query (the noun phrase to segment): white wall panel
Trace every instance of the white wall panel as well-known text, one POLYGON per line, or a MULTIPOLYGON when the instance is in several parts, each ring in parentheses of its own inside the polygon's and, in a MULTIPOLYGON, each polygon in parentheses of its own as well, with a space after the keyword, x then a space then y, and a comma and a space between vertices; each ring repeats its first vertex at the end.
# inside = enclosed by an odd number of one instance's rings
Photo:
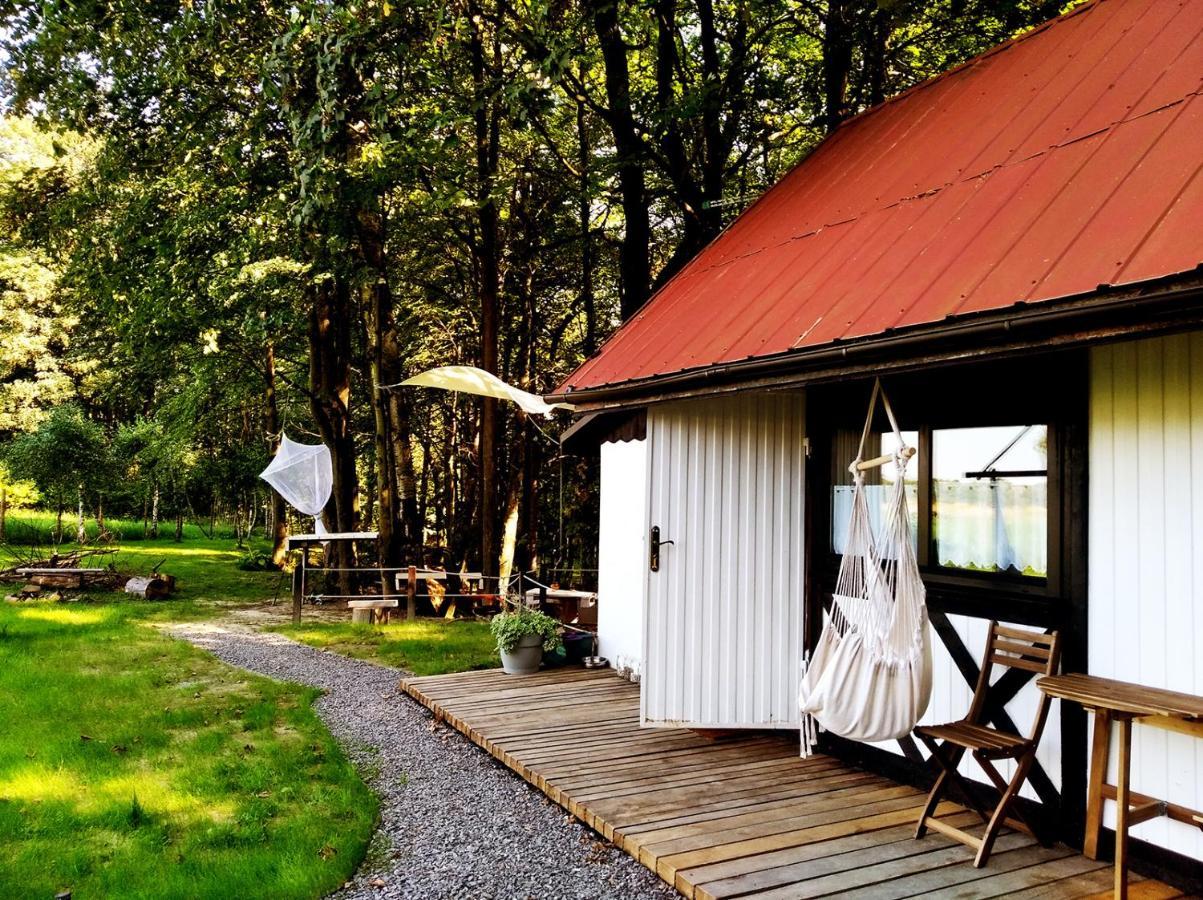
POLYGON ((643 613, 647 583, 647 485, 648 465, 647 440, 603 443, 600 450, 600 523, 599 527, 598 632, 599 654, 608 658, 618 673, 637 679, 642 667, 643 613))
MULTIPOLYGON (((1091 386, 1089 528, 1089 667, 1092 674, 1203 695, 1203 332, 1100 347, 1092 351, 1091 386)), ((1137 725, 1133 733, 1133 790, 1198 808, 1203 807, 1203 740, 1137 725)), ((1203 860, 1203 836, 1198 829, 1159 818, 1134 828, 1132 835, 1203 860)), ((1107 825, 1114 825, 1114 805, 1108 802, 1107 825)))
POLYGON ((801 393, 765 393, 655 406, 648 411, 650 525, 660 525, 663 539, 676 541, 662 550, 660 572, 648 574, 642 710, 646 724, 687 724, 714 727, 796 727, 798 719, 796 700, 803 614, 803 552, 804 402, 801 393))

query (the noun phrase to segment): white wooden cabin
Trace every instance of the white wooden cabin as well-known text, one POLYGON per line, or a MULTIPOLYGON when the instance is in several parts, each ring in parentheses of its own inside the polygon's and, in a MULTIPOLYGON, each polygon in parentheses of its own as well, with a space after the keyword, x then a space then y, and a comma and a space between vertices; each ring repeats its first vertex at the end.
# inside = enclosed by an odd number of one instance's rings
MULTIPOLYGON (((846 123, 706 248, 555 393, 581 407, 601 457, 599 651, 640 681, 644 726, 798 729, 799 662, 817 635, 837 569, 844 468, 852 458, 873 379, 880 376, 919 455, 911 468, 916 539, 934 631, 935 687, 924 722, 949 722, 966 714, 990 619, 1061 631, 1065 641, 1062 669, 1203 695, 1203 218, 1203 3, 1099 0, 846 123), (660 537, 658 570, 650 566, 654 528, 660 537)), ((1055 701, 1026 794, 1059 820, 1063 838, 1080 843, 1086 784, 1088 717, 1079 707, 1055 701)), ((1203 738, 1137 726, 1133 754, 1133 790, 1203 809, 1203 738)), ((1203 830, 1162 818, 1138 826, 1138 860, 1147 870, 1203 886, 1203 830)), ((869 746, 827 737, 823 749, 922 781, 924 754, 912 739, 869 746)), ((993 718, 1027 729, 1037 692, 1029 679, 993 718)))

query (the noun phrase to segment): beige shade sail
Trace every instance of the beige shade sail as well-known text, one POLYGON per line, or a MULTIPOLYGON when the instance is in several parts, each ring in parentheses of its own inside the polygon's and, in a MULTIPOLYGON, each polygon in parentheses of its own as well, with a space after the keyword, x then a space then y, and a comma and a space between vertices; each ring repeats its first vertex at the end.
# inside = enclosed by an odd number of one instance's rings
POLYGON ((548 403, 542 397, 510 385, 491 373, 479 368, 470 366, 454 365, 433 368, 400 382, 399 386, 422 386, 492 397, 514 403, 530 415, 542 415, 550 418, 554 409, 574 410, 573 405, 565 403, 548 403))

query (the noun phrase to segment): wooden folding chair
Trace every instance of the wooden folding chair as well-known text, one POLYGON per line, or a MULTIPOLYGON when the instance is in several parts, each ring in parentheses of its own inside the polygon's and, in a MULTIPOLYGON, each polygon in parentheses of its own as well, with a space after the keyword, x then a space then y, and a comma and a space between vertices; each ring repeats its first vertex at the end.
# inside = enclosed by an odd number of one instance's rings
POLYGON ((987 698, 995 665, 1016 668, 1042 675, 1056 674, 1060 657, 1060 639, 1058 633, 1044 634, 992 623, 982 666, 969 713, 963 720, 945 725, 916 727, 914 733, 928 748, 941 769, 918 821, 916 838, 922 838, 928 827, 976 849, 975 867, 982 867, 988 859, 999 830, 1004 824, 1030 834, 1043 842, 1014 802, 1031 769, 1048 714, 1050 698, 1041 692, 1033 727, 1026 738, 990 727, 985 722, 987 698), (986 824, 984 834, 979 838, 932 816, 950 782, 955 785, 986 824), (956 769, 967 750, 1002 794, 994 812, 988 816, 956 769), (1012 759, 1017 765, 1009 783, 997 770, 993 761, 1012 759))

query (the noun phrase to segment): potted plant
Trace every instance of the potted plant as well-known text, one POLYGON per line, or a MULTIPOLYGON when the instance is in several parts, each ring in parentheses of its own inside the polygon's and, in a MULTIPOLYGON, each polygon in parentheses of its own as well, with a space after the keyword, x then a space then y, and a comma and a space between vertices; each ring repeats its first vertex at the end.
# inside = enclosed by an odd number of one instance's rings
POLYGON ((520 608, 514 611, 504 612, 494 617, 491 623, 492 633, 496 640, 504 671, 508 674, 531 674, 538 671, 544 650, 553 650, 561 645, 558 622, 542 612, 525 608, 520 608))

